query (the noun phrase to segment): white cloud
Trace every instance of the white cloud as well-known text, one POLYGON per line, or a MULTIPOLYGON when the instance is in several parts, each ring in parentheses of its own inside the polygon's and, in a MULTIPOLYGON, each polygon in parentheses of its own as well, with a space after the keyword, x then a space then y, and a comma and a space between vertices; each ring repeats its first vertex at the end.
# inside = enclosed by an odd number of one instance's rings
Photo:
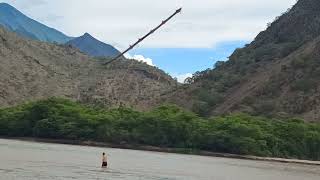
POLYGON ((178 82, 183 83, 184 83, 185 79, 189 78, 187 77, 192 77, 192 73, 188 73, 184 74, 177 74, 173 76, 176 77, 178 81, 178 82))
POLYGON ((151 66, 156 66, 153 64, 153 60, 151 58, 147 58, 142 55, 135 55, 131 56, 130 54, 125 54, 125 56, 127 59, 131 59, 136 60, 141 62, 145 62, 147 64, 151 66))
POLYGON ((7 2, 13 5, 27 15, 48 25, 58 29, 72 36, 78 36, 87 32, 108 43, 122 47, 126 47, 135 41, 161 22, 161 21, 172 13, 179 7, 183 7, 183 12, 141 44, 141 47, 153 47, 160 48, 185 47, 196 48, 211 47, 220 42, 227 41, 240 40, 251 41, 260 31, 265 29, 267 23, 272 21, 275 17, 279 15, 296 2, 296 0, 270 0, 266 1, 252 0, 229 0, 225 1, 217 0, 164 0, 160 1, 140 0, 89 0, 18 0, 2 0, 2 2, 7 2), (49 17, 60 17, 58 18, 47 18, 49 17))

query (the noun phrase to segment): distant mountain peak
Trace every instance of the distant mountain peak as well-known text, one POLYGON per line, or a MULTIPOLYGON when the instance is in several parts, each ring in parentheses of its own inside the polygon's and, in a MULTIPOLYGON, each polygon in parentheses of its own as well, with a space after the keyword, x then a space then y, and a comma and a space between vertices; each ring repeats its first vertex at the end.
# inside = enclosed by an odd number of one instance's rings
POLYGON ((83 36, 92 37, 89 33, 86 32, 83 36))
POLYGON ((12 31, 20 35, 20 36, 36 40, 44 41, 45 42, 51 42, 64 43, 72 39, 72 37, 69 37, 62 33, 56 30, 38 22, 28 17, 14 7, 9 4, 5 3, 0 3, 0 10, 1 14, 0 19, 0 26, 4 27, 8 30, 12 31))
POLYGON ((112 46, 103 42, 102 42, 95 38, 93 36, 86 32, 85 34, 77 38, 70 40, 67 44, 77 48, 81 51, 91 56, 98 57, 114 57, 121 53, 120 52, 112 46))
POLYGON ((7 3, 2 2, 1 1, 0 6, 5 7, 9 7, 15 9, 14 7, 7 3))
POLYGON ((0 8, 2 17, 3 16, 9 16, 9 15, 14 17, 19 16, 24 16, 23 14, 14 7, 7 3, 0 3, 0 8))
POLYGON ((93 40, 97 41, 99 41, 90 34, 86 32, 86 33, 79 37, 81 38, 93 40))
POLYGON ((44 25, 28 17, 18 10, 9 4, 5 3, 0 3, 0 27, 2 26, 8 30, 14 32, 23 37, 36 40, 53 43, 69 44, 77 48, 83 52, 91 56, 98 57, 113 57, 117 56, 120 52, 116 49, 110 45, 102 42, 95 38, 87 32, 81 36, 77 38, 70 37, 54 29, 44 25))

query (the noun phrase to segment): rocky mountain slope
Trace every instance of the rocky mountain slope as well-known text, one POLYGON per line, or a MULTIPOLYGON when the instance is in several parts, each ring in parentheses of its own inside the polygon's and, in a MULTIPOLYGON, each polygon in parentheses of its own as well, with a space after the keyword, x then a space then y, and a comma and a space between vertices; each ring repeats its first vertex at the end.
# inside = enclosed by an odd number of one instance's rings
POLYGON ((0 107, 12 106, 27 101, 32 101, 54 96, 61 97, 66 97, 83 102, 97 105, 116 106, 122 104, 139 109, 146 109, 152 107, 152 103, 154 99, 176 87, 177 82, 160 70, 142 63, 131 60, 121 60, 106 66, 100 61, 106 61, 93 59, 73 48, 68 46, 56 45, 22 38, 13 33, 0 28, 0 107))
POLYGON ((215 69, 197 73, 191 78, 187 80, 189 84, 164 97, 167 101, 176 103, 192 110, 204 116, 230 113, 231 112, 246 112, 251 114, 255 114, 278 117, 296 116, 304 118, 307 121, 320 121, 320 60, 320 1, 316 0, 299 0, 296 5, 279 17, 264 31, 259 34, 252 43, 245 46, 244 48, 238 49, 232 54, 227 62, 218 62, 215 69))
POLYGON ((120 53, 119 51, 112 46, 104 43, 91 36, 90 34, 86 33, 84 35, 77 38, 73 39, 66 43, 67 44, 79 49, 80 51, 85 53, 88 55, 95 57, 115 57, 119 55, 120 53))

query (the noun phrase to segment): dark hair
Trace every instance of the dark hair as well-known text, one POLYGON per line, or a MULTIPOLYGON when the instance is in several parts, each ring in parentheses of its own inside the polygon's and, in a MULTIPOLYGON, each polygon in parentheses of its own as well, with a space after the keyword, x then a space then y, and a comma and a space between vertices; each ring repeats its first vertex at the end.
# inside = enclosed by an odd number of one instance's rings
POLYGON ((104 155, 105 155, 104 151, 103 154, 104 155))

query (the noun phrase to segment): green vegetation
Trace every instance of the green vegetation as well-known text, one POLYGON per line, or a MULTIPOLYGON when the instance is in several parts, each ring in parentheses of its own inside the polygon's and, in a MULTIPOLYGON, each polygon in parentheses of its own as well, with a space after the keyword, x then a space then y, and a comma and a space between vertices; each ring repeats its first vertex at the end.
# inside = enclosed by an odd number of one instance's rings
POLYGON ((11 108, 0 109, 0 135, 14 137, 28 137, 55 138, 73 140, 91 140, 110 143, 123 144, 149 145, 161 147, 179 148, 193 151, 201 150, 249 155, 267 156, 320 160, 320 124, 307 123, 300 120, 291 119, 285 120, 268 119, 260 117, 255 117, 244 114, 240 114, 221 117, 207 118, 201 118, 194 114, 183 110, 176 106, 170 105, 162 106, 148 112, 138 112, 128 108, 123 107, 108 110, 84 106, 68 100, 55 98, 31 103, 11 108))

